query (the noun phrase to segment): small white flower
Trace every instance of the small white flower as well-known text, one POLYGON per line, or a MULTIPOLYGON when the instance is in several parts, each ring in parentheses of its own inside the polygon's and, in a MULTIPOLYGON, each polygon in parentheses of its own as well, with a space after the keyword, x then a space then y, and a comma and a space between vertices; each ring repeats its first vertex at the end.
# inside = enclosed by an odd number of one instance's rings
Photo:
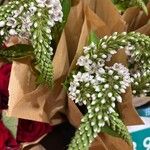
POLYGON ((109 87, 109 84, 105 84, 104 87, 106 89, 110 88, 109 87))
POLYGON ((104 74, 105 72, 106 71, 102 68, 99 68, 98 71, 100 74, 104 74))
POLYGON ((98 57, 95 53, 92 57, 95 59, 98 57))
POLYGON ((106 40, 108 37, 107 35, 102 38, 106 40))
POLYGON ((109 99, 110 98, 114 95, 110 92, 108 94, 109 99))
POLYGON ((128 57, 129 55, 130 57, 131 53, 128 46, 125 47, 125 52, 128 57))
POLYGON ((90 45, 91 48, 96 49, 96 45, 93 41, 90 45))
POLYGON ((98 93, 98 98, 102 97, 103 94, 102 93, 98 93))
POLYGON ((9 32, 10 36, 11 34, 12 36, 17 34, 17 33, 14 29, 10 29, 9 32))
POLYGON ((119 76, 115 75, 114 78, 116 80, 120 79, 119 78, 119 76))
POLYGON ((34 24, 35 29, 36 28, 37 28, 38 25, 36 21, 34 24))
POLYGON ((102 121, 98 123, 99 128, 100 127, 102 127, 106 124, 102 121))
POLYGON ((107 121, 109 120, 109 117, 108 116, 104 116, 104 120, 107 121))
POLYGON ((98 108, 100 107, 96 107, 95 110, 96 113, 99 112, 100 109, 98 108))
POLYGON ((85 87, 89 87, 90 85, 90 83, 86 83, 85 86, 85 87))
POLYGON ((102 48, 104 49, 108 48, 107 47, 106 43, 102 43, 102 48))
POLYGON ((132 93, 135 94, 136 94, 136 90, 133 90, 132 93))
POLYGON ((99 92, 100 90, 99 86, 95 86, 94 88, 96 92, 99 92))
POLYGON ((102 58, 105 59, 108 57, 106 56, 108 55, 102 54, 102 58))
POLYGON ((39 4, 45 4, 47 0, 37 0, 35 1, 39 4))
POLYGON ((91 105, 95 105, 96 103, 96 101, 92 101, 91 105))
POLYGON ((5 26, 5 21, 0 21, 0 28, 5 26))
POLYGON ((92 100, 96 100, 96 95, 94 94, 92 94, 91 98, 92 96, 92 100))
POLYGON ((82 81, 82 73, 80 72, 78 72, 77 75, 73 75, 74 81, 76 82, 80 81, 78 82, 82 81))
POLYGON ((123 34, 124 36, 127 35, 127 32, 122 32, 122 36, 123 34))
POLYGON ((113 108, 111 107, 109 107, 109 112, 111 113, 115 112, 113 108))
POLYGON ((83 104, 86 105, 87 103, 87 101, 85 100, 83 100, 83 104))
POLYGON ((1 36, 5 35, 4 34, 4 30, 1 30, 0 33, 1 36))
POLYGON ((96 81, 97 80, 103 83, 107 80, 106 79, 102 77, 97 75, 96 77, 96 81))
POLYGON ((147 90, 143 90, 144 93, 147 93, 149 91, 147 90))
POLYGON ((125 85, 121 85, 122 90, 123 88, 125 91, 127 87, 125 85))
POLYGON ((112 39, 114 39, 114 40, 118 37, 114 35, 113 37, 112 35, 112 39))
POLYGON ((88 93, 87 92, 86 97, 90 98, 92 96, 88 93))
POLYGON ((118 32, 114 32, 113 35, 113 36, 117 36, 118 34, 118 32))
POLYGON ((95 124, 95 122, 91 122, 91 126, 94 126, 95 124))
POLYGON ((124 88, 123 90, 121 87, 120 91, 121 93, 125 93, 126 92, 124 88))
POLYGON ((41 14, 43 13, 39 12, 37 13, 38 17, 41 17, 43 15, 41 14))
POLYGON ((111 50, 110 53, 111 54, 113 55, 117 53, 117 51, 115 50, 111 50))
POLYGON ((103 119, 102 118, 102 114, 99 114, 98 117, 99 120, 103 119))
POLYGON ((91 47, 89 46, 85 46, 87 47, 83 47, 84 52, 86 55, 89 51, 90 49, 91 51, 91 47))
POLYGON ((80 100, 77 98, 75 99, 75 103, 79 103, 80 100))
POLYGON ((111 97, 111 99, 113 102, 117 99, 115 97, 111 97))
POLYGON ((101 101, 102 104, 105 104, 106 102, 105 98, 104 100, 103 98, 101 101))
POLYGON ((80 94, 80 90, 76 90, 75 92, 76 94, 80 94))
POLYGON ((31 6, 30 5, 29 10, 31 13, 32 14, 33 14, 37 11, 37 7, 33 6, 31 6))
POLYGON ((84 66, 92 64, 92 61, 84 56, 83 56, 79 57, 79 58, 77 62, 77 65, 82 66, 84 66))
POLYGON ((6 25, 12 28, 15 28, 17 24, 16 18, 15 20, 13 17, 9 17, 8 16, 6 25))
POLYGON ((122 101, 122 97, 119 95, 116 97, 118 102, 121 103, 122 101))
POLYGON ((13 17, 16 18, 23 12, 24 8, 24 6, 22 6, 18 9, 20 10, 17 10, 13 11, 13 17))
POLYGON ((115 103, 112 103, 111 105, 114 109, 116 105, 115 104, 115 103))
POLYGON ((54 22, 50 17, 48 22, 47 22, 50 27, 52 27, 56 24, 54 22))
POLYGON ((114 71, 113 70, 109 70, 108 73, 109 75, 113 75, 114 71))
POLYGON ((112 55, 110 54, 109 53, 106 60, 107 62, 111 61, 112 55))
POLYGON ((93 78, 92 74, 91 76, 88 72, 84 73, 82 75, 82 81, 84 82, 88 82, 92 80, 93 78))

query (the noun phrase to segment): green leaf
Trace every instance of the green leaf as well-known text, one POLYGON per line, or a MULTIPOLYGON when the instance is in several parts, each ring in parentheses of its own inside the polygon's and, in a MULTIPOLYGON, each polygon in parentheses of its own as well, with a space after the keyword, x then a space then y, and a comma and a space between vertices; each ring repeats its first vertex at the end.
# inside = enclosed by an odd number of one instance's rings
POLYGON ((112 130, 109 126, 105 125, 102 129, 102 133, 103 132, 115 137, 120 137, 117 133, 116 131, 112 130))
POLYGON ((131 137, 129 133, 127 128, 122 121, 122 120, 117 117, 112 115, 111 117, 110 115, 110 120, 111 124, 110 128, 115 132, 116 132, 116 137, 119 137, 123 139, 130 145, 132 145, 132 142, 131 137))
POLYGON ((98 37, 97 37, 95 32, 91 32, 88 39, 88 43, 93 43, 91 42, 98 43, 99 40, 98 37))
POLYGON ((63 19, 63 26, 64 26, 66 22, 70 11, 71 5, 71 0, 62 0, 62 5, 63 19))
POLYGON ((30 56, 33 54, 33 47, 30 45, 22 44, 18 44, 13 46, 12 46, 5 49, 1 49, 0 52, 0 58, 3 59, 11 60, 18 59, 25 57, 30 56))

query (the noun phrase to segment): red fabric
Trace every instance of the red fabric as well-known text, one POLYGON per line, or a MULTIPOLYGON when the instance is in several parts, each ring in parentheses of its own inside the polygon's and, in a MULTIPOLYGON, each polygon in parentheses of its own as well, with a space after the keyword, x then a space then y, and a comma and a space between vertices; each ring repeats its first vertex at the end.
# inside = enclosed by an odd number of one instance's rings
POLYGON ((18 143, 27 142, 31 142, 35 141, 45 134, 51 132, 52 130, 52 126, 48 125, 50 124, 39 122, 29 120, 19 119, 17 134, 17 141, 18 143))
POLYGON ((19 146, 16 141, 13 137, 10 132, 4 125, 1 120, 0 122, 0 150, 19 150, 19 146))
POLYGON ((8 87, 10 74, 11 68, 11 64, 4 64, 0 69, 0 93, 5 96, 8 96, 8 87))

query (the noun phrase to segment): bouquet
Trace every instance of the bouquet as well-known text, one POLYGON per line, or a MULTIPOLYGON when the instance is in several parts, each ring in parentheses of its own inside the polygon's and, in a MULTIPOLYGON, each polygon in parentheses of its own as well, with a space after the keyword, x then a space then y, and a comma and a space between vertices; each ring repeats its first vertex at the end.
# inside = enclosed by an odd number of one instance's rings
POLYGON ((131 139, 129 135, 128 131, 126 127, 121 120, 119 113, 116 106, 116 103, 122 103, 122 94, 126 93, 126 89, 129 87, 131 80, 129 71, 126 67, 121 64, 117 63, 111 66, 106 66, 106 63, 110 61, 113 55, 117 53, 118 49, 126 48, 133 49, 137 49, 133 56, 139 59, 143 58, 143 55, 137 55, 141 48, 149 48, 149 42, 150 38, 148 36, 138 33, 133 32, 129 33, 124 32, 119 34, 115 32, 112 36, 105 36, 100 39, 93 35, 92 36, 89 41, 89 46, 84 47, 83 54, 78 59, 76 64, 76 68, 71 73, 68 79, 66 80, 65 85, 68 91, 69 98, 79 105, 83 105, 86 106, 86 112, 84 117, 82 118, 81 123, 70 145, 69 146, 69 150, 79 149, 86 150, 88 149, 93 141, 98 135, 101 132, 105 132, 115 136, 123 138, 128 144, 131 144, 131 139))
POLYGON ((15 0, 16 1, 10 2, 6 5, 0 7, 0 44, 3 45, 11 36, 16 36, 22 39, 26 39, 31 45, 18 45, 14 47, 11 47, 4 51, 1 47, 0 56, 1 58, 5 58, 9 60, 12 60, 27 56, 31 56, 33 60, 33 65, 38 77, 38 83, 46 84, 51 87, 53 83, 53 70, 52 61, 55 51, 57 45, 59 41, 61 33, 66 22, 67 18, 70 8, 70 1, 66 0, 43 0, 45 1, 39 0, 33 0, 29 1, 23 0, 19 1, 15 0))

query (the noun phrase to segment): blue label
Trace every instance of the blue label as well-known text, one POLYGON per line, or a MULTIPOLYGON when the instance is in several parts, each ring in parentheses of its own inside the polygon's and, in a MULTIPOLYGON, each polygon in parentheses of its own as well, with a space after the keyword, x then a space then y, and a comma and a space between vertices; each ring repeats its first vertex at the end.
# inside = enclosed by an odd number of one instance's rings
POLYGON ((131 134, 133 141, 134 150, 150 150, 150 128, 142 130, 135 132, 131 133, 131 134))
POLYGON ((137 111, 140 116, 146 117, 150 117, 150 107, 148 106, 142 106, 144 107, 137 108, 137 111))

